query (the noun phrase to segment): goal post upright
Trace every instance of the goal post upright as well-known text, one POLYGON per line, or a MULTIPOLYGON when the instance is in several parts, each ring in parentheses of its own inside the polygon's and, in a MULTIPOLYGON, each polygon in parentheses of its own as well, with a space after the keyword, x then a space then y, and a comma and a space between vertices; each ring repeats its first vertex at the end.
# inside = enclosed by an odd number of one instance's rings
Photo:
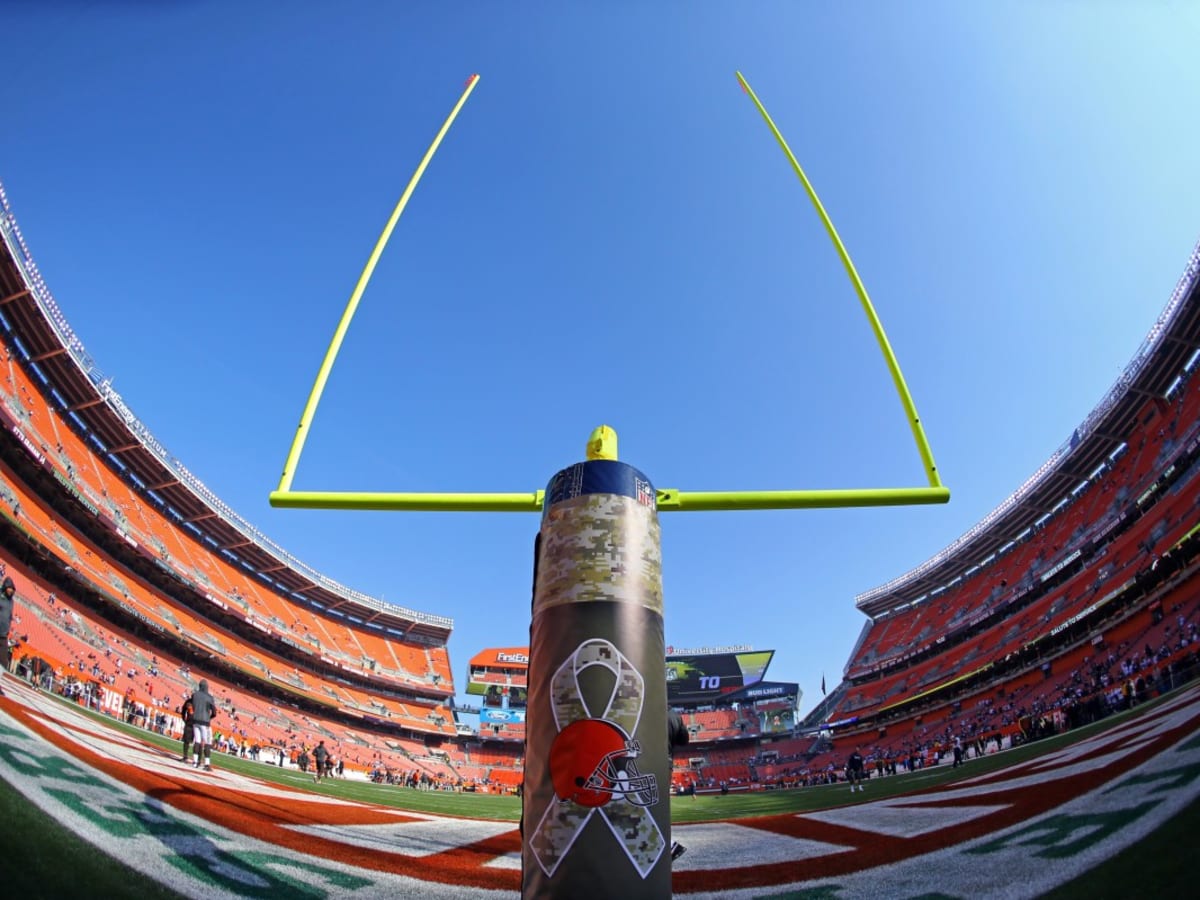
POLYGON ((693 491, 655 488, 642 472, 618 460, 616 432, 604 425, 589 437, 585 459, 556 473, 545 489, 513 492, 429 492, 293 490, 292 482, 319 403, 352 318, 400 216, 437 149, 480 79, 473 75, 412 176, 365 265, 323 359, 291 445, 278 486, 268 495, 272 507, 345 510, 542 513, 535 542, 522 832, 522 893, 527 898, 623 897, 632 900, 665 900, 671 896, 669 807, 671 760, 668 742, 659 512, 846 508, 946 503, 951 494, 941 481, 925 431, 887 336, 847 251, 808 178, 760 100, 739 71, 736 76, 772 132, 812 202, 846 270, 886 362, 921 461, 926 483, 918 486, 820 490, 801 489, 693 491))

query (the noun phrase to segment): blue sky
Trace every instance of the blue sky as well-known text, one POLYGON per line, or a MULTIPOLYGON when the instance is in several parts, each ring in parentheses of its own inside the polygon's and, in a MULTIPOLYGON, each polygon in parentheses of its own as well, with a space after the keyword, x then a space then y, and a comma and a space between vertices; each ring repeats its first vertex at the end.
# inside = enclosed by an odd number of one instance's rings
POLYGON ((267 504, 318 365, 368 253, 408 178, 471 72, 482 80, 419 187, 365 296, 319 410, 294 487, 317 490, 534 490, 582 454, 588 431, 603 422, 618 429, 622 455, 660 486, 687 490, 921 485, 921 466, 869 328, 820 224, 733 72, 744 72, 800 158, 851 252, 896 350, 952 498, 948 507, 663 515, 668 644, 745 643, 778 650, 770 675, 801 683, 806 711, 819 699, 822 672, 835 685, 864 621, 852 598, 924 562, 999 504, 1064 441, 1115 380, 1161 311, 1196 239, 1200 8, 1187 2, 917 3, 392 3, 76 2, 7 5, 1 178, 39 267, 74 329, 126 402, 176 456, 243 516, 308 564, 360 591, 456 619, 450 650, 458 684, 477 649, 526 643, 534 516, 275 511, 267 504))

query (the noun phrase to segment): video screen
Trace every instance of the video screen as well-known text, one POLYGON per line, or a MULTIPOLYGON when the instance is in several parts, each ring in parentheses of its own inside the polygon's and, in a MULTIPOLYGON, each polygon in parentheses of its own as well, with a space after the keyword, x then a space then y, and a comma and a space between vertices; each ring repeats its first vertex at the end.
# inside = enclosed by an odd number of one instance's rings
POLYGON ((724 695, 761 681, 773 656, 774 650, 715 654, 671 656, 666 659, 666 672, 668 703, 674 705, 715 703, 724 695))

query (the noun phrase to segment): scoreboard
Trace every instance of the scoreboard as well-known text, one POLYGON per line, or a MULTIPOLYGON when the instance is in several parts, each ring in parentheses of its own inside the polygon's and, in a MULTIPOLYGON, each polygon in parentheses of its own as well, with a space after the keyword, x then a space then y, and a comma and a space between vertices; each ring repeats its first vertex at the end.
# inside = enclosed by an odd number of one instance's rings
POLYGON ((725 695, 733 694, 763 680, 774 650, 728 653, 671 655, 666 658, 667 704, 680 706, 716 703, 725 695))

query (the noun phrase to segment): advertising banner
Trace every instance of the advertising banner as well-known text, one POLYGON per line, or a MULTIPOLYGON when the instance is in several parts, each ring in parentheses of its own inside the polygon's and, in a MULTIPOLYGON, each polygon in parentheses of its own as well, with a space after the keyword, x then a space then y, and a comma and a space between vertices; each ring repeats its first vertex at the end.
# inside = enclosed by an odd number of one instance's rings
POLYGON ((520 723, 525 721, 525 709, 501 709, 483 708, 480 712, 480 724, 505 724, 520 723))

